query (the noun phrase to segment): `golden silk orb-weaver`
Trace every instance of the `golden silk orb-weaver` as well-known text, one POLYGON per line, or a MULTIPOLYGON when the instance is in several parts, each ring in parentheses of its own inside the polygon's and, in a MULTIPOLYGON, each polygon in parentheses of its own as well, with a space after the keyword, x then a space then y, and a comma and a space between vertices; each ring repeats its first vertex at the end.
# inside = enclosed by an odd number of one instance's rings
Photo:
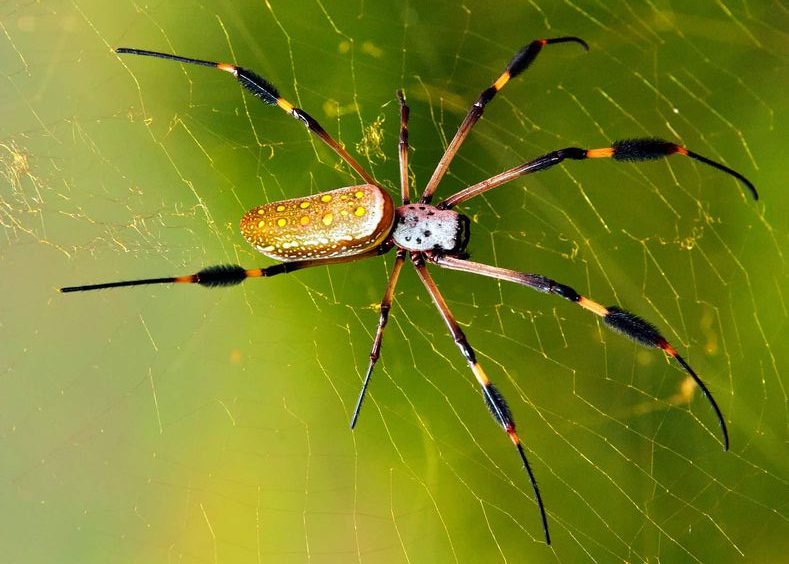
POLYGON ((191 275, 110 282, 60 288, 63 293, 152 284, 197 284, 210 288, 236 285, 249 278, 269 277, 312 267, 350 262, 378 256, 396 248, 396 256, 380 305, 380 315, 363 383, 350 423, 354 428, 381 348, 398 278, 406 259, 411 262, 481 388, 483 399, 496 422, 509 436, 528 475, 540 515, 545 541, 550 544, 548 521, 542 497, 506 400, 486 375, 466 337, 428 271, 428 264, 511 282, 566 299, 601 317, 606 326, 645 346, 660 349, 678 363, 702 391, 718 419, 724 451, 729 449, 729 437, 724 417, 708 388, 653 324, 617 306, 606 307, 578 293, 575 289, 539 274, 530 274, 470 261, 466 249, 470 234, 470 220, 454 209, 478 195, 520 177, 553 167, 566 160, 609 158, 619 161, 648 161, 676 154, 688 157, 736 177, 748 189, 755 200, 759 197, 753 184, 740 173, 677 144, 657 138, 639 138, 614 141, 609 147, 592 149, 571 147, 555 150, 465 188, 438 203, 432 203, 435 190, 462 143, 497 93, 531 65, 545 46, 571 42, 588 49, 586 41, 573 36, 534 40, 517 52, 501 75, 476 99, 446 149, 417 203, 410 202, 408 174, 408 108, 402 91, 397 92, 400 110, 399 160, 402 205, 396 207, 385 190, 311 115, 284 99, 272 84, 252 71, 233 65, 132 48, 116 48, 118 54, 142 55, 215 68, 233 75, 250 93, 267 104, 275 106, 301 122, 359 175, 364 183, 307 196, 262 205, 247 212, 241 220, 241 233, 255 249, 279 263, 249 270, 237 265, 210 266, 191 275))

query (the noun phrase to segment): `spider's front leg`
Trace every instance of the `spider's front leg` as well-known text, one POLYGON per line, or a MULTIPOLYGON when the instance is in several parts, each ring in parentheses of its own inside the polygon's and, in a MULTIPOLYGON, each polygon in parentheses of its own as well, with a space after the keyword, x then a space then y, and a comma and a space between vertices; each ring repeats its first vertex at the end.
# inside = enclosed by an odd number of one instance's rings
POLYGON ((578 293, 575 289, 538 274, 529 274, 447 256, 432 255, 428 257, 431 262, 446 268, 477 274, 524 285, 541 292, 558 295, 601 317, 606 325, 612 329, 647 347, 658 348, 676 360, 685 371, 695 382, 710 404, 717 417, 721 431, 724 451, 729 449, 729 437, 725 421, 721 411, 709 390, 695 372, 661 333, 652 324, 636 315, 617 306, 604 306, 578 293))
POLYGON ((588 50, 588 45, 583 39, 572 36, 566 36, 535 40, 523 47, 511 60, 504 71, 491 86, 481 92, 476 102, 472 105, 446 149, 427 184, 421 199, 421 203, 429 203, 439 183, 457 152, 474 126, 482 116, 487 105, 506 84, 527 69, 534 61, 545 46, 554 44, 567 43, 576 43, 588 50))
POLYGON ((637 138, 616 141, 609 147, 590 149, 568 147, 550 152, 463 189, 442 201, 436 206, 442 209, 450 209, 474 197, 525 175, 546 170, 555 166, 568 159, 581 161, 589 159, 610 158, 616 161, 625 162, 651 161, 675 155, 683 155, 734 177, 748 189, 754 200, 758 200, 758 193, 753 183, 740 173, 729 167, 672 142, 656 138, 637 138))
POLYGON ((508 435, 515 446, 529 478, 540 513, 546 544, 551 544, 546 514, 537 482, 527 459, 520 439, 516 431, 515 423, 508 405, 499 391, 491 382, 477 360, 475 353, 428 271, 425 265, 425 253, 413 252, 411 257, 418 274, 445 322, 457 345, 466 360, 482 390, 484 400, 493 417, 508 435))

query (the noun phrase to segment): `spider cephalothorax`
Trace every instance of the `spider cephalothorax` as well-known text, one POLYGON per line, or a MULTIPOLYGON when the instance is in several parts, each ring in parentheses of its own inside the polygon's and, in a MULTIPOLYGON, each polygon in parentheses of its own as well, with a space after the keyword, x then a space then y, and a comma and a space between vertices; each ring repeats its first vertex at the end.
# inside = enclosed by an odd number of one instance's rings
POLYGON ((720 409, 704 383, 653 324, 617 306, 606 307, 580 294, 574 288, 538 274, 530 274, 469 261, 465 251, 470 235, 470 220, 451 209, 482 193, 520 177, 550 168, 566 160, 605 158, 628 161, 654 160, 678 153, 737 177, 757 199, 755 186, 736 171, 671 142, 653 138, 627 139, 596 150, 570 147, 552 151, 464 189, 433 206, 431 202, 437 186, 462 143, 495 95, 513 78, 525 70, 547 44, 575 43, 589 49, 584 41, 574 36, 534 40, 521 49, 491 86, 485 89, 472 105, 429 180, 419 202, 410 204, 408 165, 408 107, 400 90, 397 94, 400 105, 400 178, 402 206, 395 208, 389 195, 365 169, 306 112, 284 99, 272 84, 253 72, 234 65, 121 47, 116 52, 150 56, 216 68, 234 75, 245 88, 264 102, 278 107, 302 123, 341 157, 364 180, 364 184, 262 205, 250 210, 241 221, 241 230, 247 241, 263 254, 282 262, 262 268, 246 269, 237 265, 211 266, 191 275, 121 281, 62 288, 63 293, 157 283, 193 283, 208 287, 232 286, 249 278, 268 277, 313 267, 359 260, 383 254, 396 246, 396 256, 380 307, 380 316, 366 374, 350 423, 355 426, 381 346, 400 271, 409 258, 481 388, 484 400, 496 421, 511 439, 527 472, 540 513, 545 540, 550 545, 548 522, 541 495, 516 429, 512 414, 499 390, 491 383, 478 361, 474 351, 427 270, 428 264, 508 281, 563 298, 601 317, 607 326, 645 346, 660 349, 675 360, 699 386, 715 413, 721 430, 724 449, 728 449, 728 431, 720 409))
POLYGON ((396 246, 411 251, 458 255, 464 252, 468 243, 470 235, 470 222, 468 217, 449 209, 440 209, 429 204, 413 203, 398 207, 395 211, 395 222, 391 237, 396 246))

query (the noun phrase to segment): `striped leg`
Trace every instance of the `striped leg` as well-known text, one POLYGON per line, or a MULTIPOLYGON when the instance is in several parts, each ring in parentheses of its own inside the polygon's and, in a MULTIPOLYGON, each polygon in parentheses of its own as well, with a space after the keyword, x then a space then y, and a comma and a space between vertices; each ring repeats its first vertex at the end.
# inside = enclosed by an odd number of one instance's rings
POLYGON ((461 353, 466 360, 482 390, 484 400, 494 419, 506 432, 515 446, 530 480, 531 484, 539 510, 546 543, 551 544, 546 514, 538 486, 515 427, 515 423, 510 410, 504 398, 491 382, 476 359, 475 353, 449 308, 424 264, 424 255, 420 253, 412 253, 412 260, 422 281, 445 322, 461 353))
POLYGON ((364 181, 369 184, 378 185, 372 177, 338 142, 331 137, 313 117, 303 110, 295 106, 280 96, 278 90, 268 81, 254 72, 234 65, 184 57, 152 51, 130 48, 118 48, 114 51, 120 54, 130 54, 155 57, 179 62, 216 68, 229 73, 236 77, 242 86, 266 104, 275 105, 296 119, 300 121, 313 133, 359 174, 364 181))
POLYGON ((449 209, 487 191, 525 175, 551 168, 567 159, 580 160, 595 158, 611 158, 618 161, 638 161, 655 160, 677 154, 686 156, 733 176, 745 185, 755 200, 759 197, 754 185, 740 173, 726 166, 671 142, 655 138, 638 138, 616 141, 609 147, 594 149, 586 149, 570 147, 550 152, 535 159, 501 173, 460 191, 441 202, 437 207, 449 209))
POLYGON ((632 313, 615 306, 605 307, 581 295, 574 289, 538 274, 528 274, 451 257, 428 257, 431 262, 446 268, 482 275, 501 280, 513 282, 530 287, 540 292, 557 295, 566 299, 601 317, 606 325, 612 329, 647 347, 658 348, 677 361, 686 373, 693 379, 708 401, 716 415, 721 430, 724 450, 729 449, 729 436, 723 415, 712 395, 704 383, 670 343, 659 332, 652 324, 632 313))
POLYGON ((570 42, 578 43, 588 50, 588 46, 585 41, 577 37, 557 37, 559 38, 542 39, 536 40, 523 47, 511 60, 504 71, 489 88, 485 89, 470 109, 444 153, 426 187, 421 199, 422 203, 429 203, 440 181, 458 150, 473 127, 482 116, 486 106, 509 81, 527 69, 546 45, 570 42))
POLYGON ((220 265, 208 267, 190 275, 130 280, 66 287, 59 289, 64 293, 89 291, 112 288, 157 284, 196 284, 209 288, 232 286, 239 284, 249 278, 267 277, 294 272, 302 269, 333 264, 351 262, 378 255, 389 249, 378 248, 359 255, 331 258, 282 262, 264 268, 246 269, 238 265, 220 265))

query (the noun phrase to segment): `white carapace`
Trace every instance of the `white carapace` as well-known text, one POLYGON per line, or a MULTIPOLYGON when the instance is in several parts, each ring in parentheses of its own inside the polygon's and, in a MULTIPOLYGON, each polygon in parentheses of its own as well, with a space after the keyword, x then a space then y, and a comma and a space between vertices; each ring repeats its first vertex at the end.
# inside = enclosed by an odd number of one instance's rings
POLYGON ((453 254, 462 252, 468 243, 469 233, 469 218, 450 209, 440 209, 432 205, 421 203, 405 204, 397 209, 394 229, 391 236, 395 244, 410 251, 418 251, 422 252, 433 251, 453 254))

